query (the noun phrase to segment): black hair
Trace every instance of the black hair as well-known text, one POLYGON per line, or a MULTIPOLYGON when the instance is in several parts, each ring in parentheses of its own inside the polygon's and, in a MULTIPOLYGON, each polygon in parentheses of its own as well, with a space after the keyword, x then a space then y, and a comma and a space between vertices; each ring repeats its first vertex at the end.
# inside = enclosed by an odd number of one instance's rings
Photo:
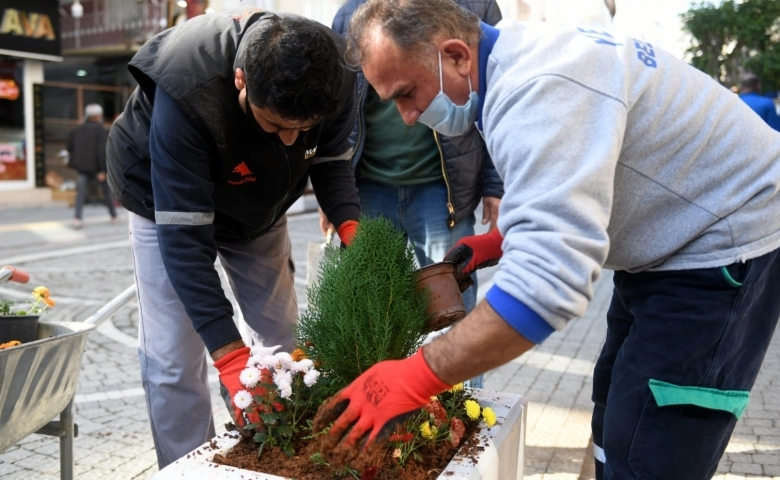
POLYGON ((746 90, 756 92, 760 89, 760 80, 758 76, 752 73, 748 73, 743 75, 740 79, 740 90, 746 90))
POLYGON ((334 113, 337 108, 343 73, 340 55, 335 43, 323 27, 319 27, 312 21, 295 17, 273 17, 252 34, 247 50, 244 68, 248 98, 252 105, 270 110, 286 120, 302 122, 319 120, 334 113))

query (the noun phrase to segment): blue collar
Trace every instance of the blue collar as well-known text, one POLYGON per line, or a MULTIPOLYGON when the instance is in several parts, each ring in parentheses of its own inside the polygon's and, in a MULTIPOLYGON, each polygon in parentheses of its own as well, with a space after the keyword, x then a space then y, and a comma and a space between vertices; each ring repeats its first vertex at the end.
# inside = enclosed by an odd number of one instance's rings
POLYGON ((479 105, 477 123, 479 131, 483 131, 482 120, 482 113, 486 91, 486 70, 489 56, 499 36, 499 30, 481 21, 481 27, 483 34, 480 40, 478 50, 479 88, 479 105))

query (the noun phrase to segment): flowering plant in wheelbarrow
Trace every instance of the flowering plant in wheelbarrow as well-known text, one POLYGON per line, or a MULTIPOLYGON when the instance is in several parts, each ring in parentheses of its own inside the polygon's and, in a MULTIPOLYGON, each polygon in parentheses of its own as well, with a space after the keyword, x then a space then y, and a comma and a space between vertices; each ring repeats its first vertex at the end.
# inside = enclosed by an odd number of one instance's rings
POLYGON ((246 426, 255 431, 250 440, 246 438, 225 455, 215 455, 214 462, 301 480, 338 477, 426 479, 443 469, 459 449, 473 439, 481 421, 491 427, 496 414, 471 399, 472 391, 460 384, 432 398, 426 406, 396 428, 367 464, 330 466, 319 451, 321 432, 313 432, 312 421, 317 410, 325 400, 346 386, 373 365, 384 360, 398 360, 411 356, 420 348, 428 330, 428 291, 417 289, 417 272, 413 252, 404 235, 384 219, 362 218, 357 233, 349 249, 330 248, 320 265, 320 280, 307 290, 310 309, 300 317, 297 331, 298 349, 291 354, 257 350, 240 379, 248 390, 235 396, 233 403, 244 410, 246 426))
POLYGON ((33 300, 21 304, 10 300, 0 300, 0 349, 8 348, 35 340, 37 336, 38 317, 48 309, 55 306, 56 302, 51 298, 49 289, 43 286, 38 286, 32 292, 33 300))
POLYGON ((22 316, 27 315, 40 315, 49 308, 53 307, 57 304, 50 296, 50 292, 48 288, 44 286, 38 286, 32 292, 33 300, 22 304, 9 300, 0 300, 0 315, 18 315, 22 316))

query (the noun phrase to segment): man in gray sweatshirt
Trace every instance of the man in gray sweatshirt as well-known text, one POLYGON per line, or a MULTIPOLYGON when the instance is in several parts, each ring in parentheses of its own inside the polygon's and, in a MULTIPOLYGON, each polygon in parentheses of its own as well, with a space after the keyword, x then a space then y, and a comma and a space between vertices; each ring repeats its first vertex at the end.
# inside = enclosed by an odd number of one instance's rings
POLYGON ((776 287, 780 274, 780 137, 734 95, 704 74, 646 42, 600 30, 504 22, 493 28, 458 9, 448 0, 370 0, 353 15, 347 53, 383 99, 393 99, 407 125, 418 121, 454 135, 476 122, 505 186, 497 232, 465 238, 447 255, 467 274, 500 258, 498 271, 483 303, 453 329, 406 360, 376 364, 336 396, 316 419, 315 428, 333 423, 325 447, 357 453, 363 435, 372 441, 400 418, 452 384, 508 362, 585 313, 602 268, 614 269, 614 296, 607 316, 608 336, 595 369, 593 428, 598 479, 704 479, 713 476, 738 418, 742 414, 780 314, 780 298, 776 287))

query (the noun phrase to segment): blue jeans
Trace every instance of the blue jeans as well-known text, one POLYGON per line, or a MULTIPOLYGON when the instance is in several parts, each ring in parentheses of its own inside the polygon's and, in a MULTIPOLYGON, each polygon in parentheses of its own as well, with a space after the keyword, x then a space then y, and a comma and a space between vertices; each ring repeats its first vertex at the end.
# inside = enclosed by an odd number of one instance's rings
POLYGON ((597 479, 626 479, 703 480, 713 477, 739 416, 744 408, 780 316, 780 297, 776 289, 780 271, 780 249, 763 256, 723 268, 637 273, 615 272, 613 299, 607 314, 607 337, 594 371, 593 392, 594 409, 592 422, 597 479))
MULTIPOLYGON (((362 213, 371 217, 383 216, 391 221, 396 228, 404 232, 413 247, 418 264, 424 266, 441 261, 452 246, 461 238, 475 234, 474 226, 476 219, 473 213, 455 224, 453 228, 448 227, 449 216, 446 184, 442 181, 410 186, 395 186, 385 184, 364 178, 358 178, 357 182, 362 213)), ((464 305, 468 313, 476 307, 477 288, 477 277, 473 275, 474 285, 463 293, 464 305)), ((482 374, 471 381, 471 387, 482 388, 482 374)))

